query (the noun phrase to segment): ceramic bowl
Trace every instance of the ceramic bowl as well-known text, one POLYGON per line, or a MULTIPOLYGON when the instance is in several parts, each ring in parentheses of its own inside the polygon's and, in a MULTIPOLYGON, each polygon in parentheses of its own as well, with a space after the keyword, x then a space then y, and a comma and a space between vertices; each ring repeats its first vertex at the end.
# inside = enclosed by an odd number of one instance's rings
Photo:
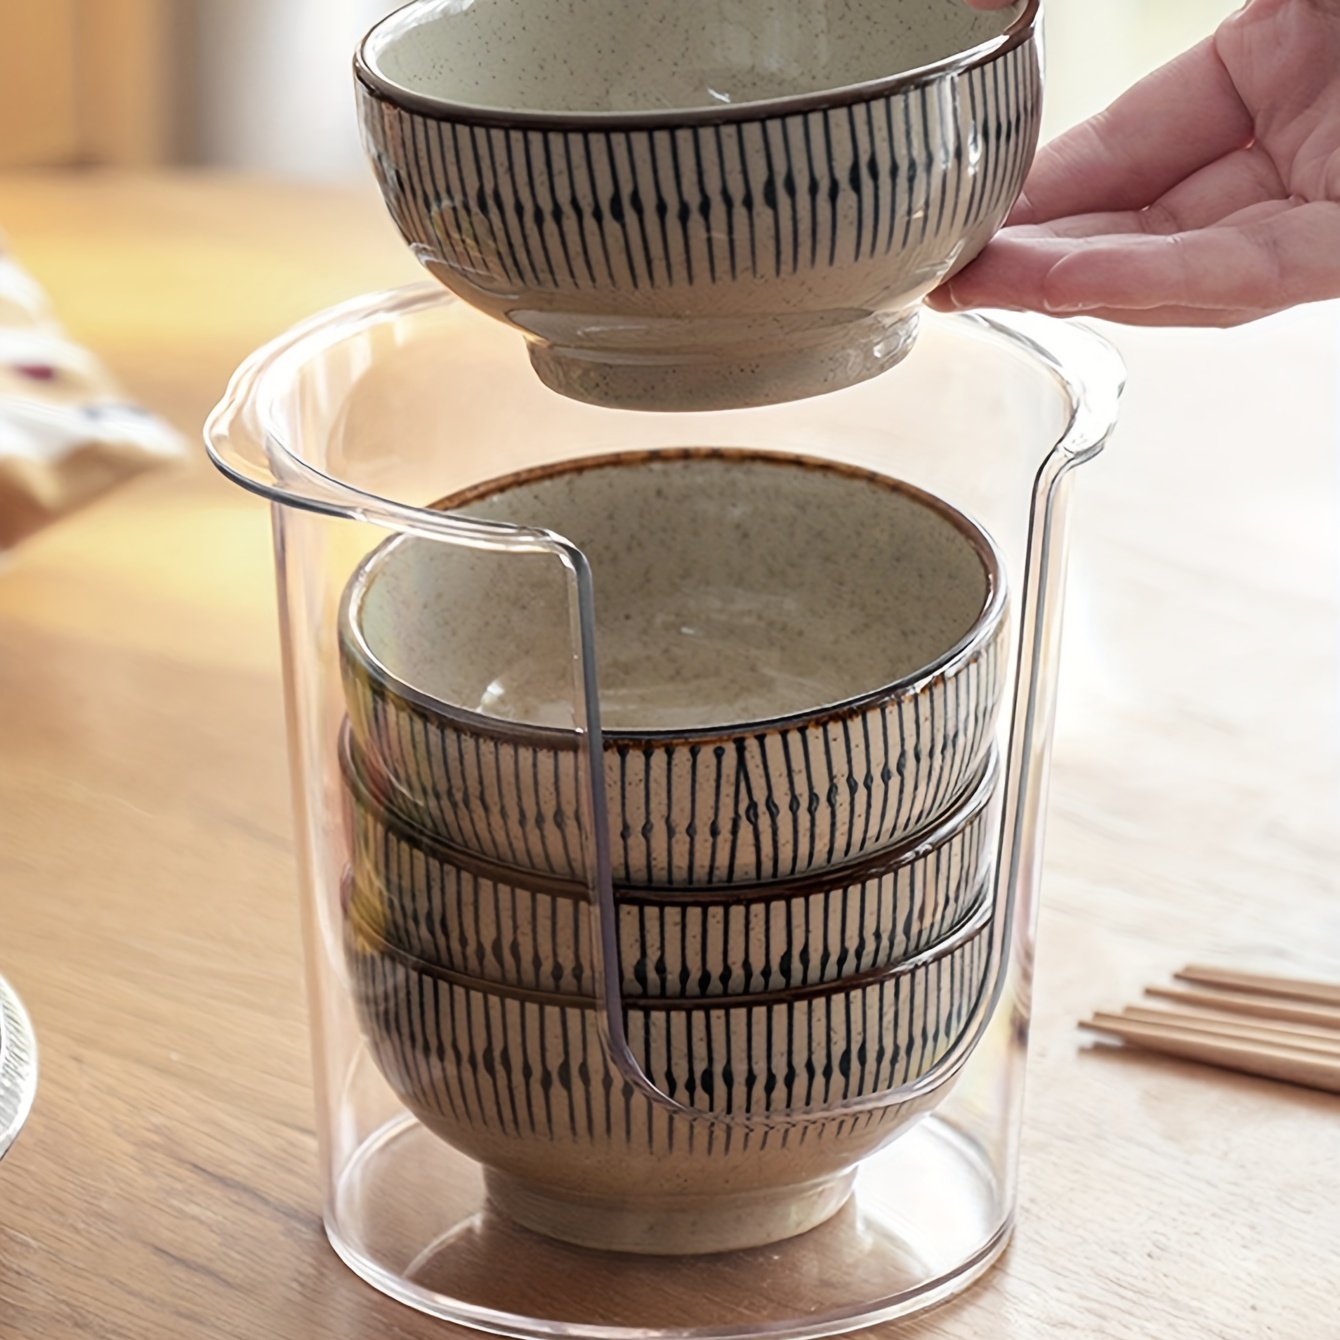
POLYGON ((842 1205, 855 1161, 882 1145, 935 1100, 935 1093, 857 1115, 825 1110, 845 1099, 884 1092, 928 1072, 967 1028, 987 978, 991 926, 988 908, 933 952, 898 968, 833 985, 710 1002, 644 1001, 630 1005, 625 1015, 630 1051, 661 1091, 707 1115, 692 1123, 655 1105, 616 1070, 603 1047, 595 1002, 479 982, 424 963, 388 944, 352 910, 346 917, 346 948, 353 1000, 373 1060, 398 1097, 428 1128, 484 1166, 492 1202, 534 1229, 592 1246, 661 1253, 723 1250, 777 1240, 818 1224, 842 1205), (777 1122, 747 1130, 721 1125, 722 1115, 778 1113, 777 1122))
POLYGON ((702 0, 555 0, 539 6, 507 0, 454 4, 416 0, 372 29, 355 60, 363 137, 389 211, 419 260, 456 294, 525 334, 535 370, 554 389, 583 401, 647 409, 730 407, 782 401, 853 384, 896 363, 911 345, 919 298, 981 249, 1015 202, 1037 144, 1041 107, 1038 0, 984 13, 958 0, 832 0, 822 5, 702 0))
MULTIPOLYGON (((998 832, 999 774, 994 752, 976 783, 948 815, 911 841, 856 862, 790 881, 689 890, 616 888, 621 992, 627 996, 691 998, 774 991, 822 983, 889 967, 934 946, 966 921, 985 899, 998 832)), ((464 976, 567 995, 596 995, 592 950, 594 915, 586 885, 509 870, 447 846, 398 817, 384 799, 384 785, 354 759, 347 736, 342 753, 352 852, 353 902, 367 925, 398 949, 464 976)))
MULTIPOLYGON (((990 539, 963 514, 905 482, 831 463, 759 452, 701 450, 610 455, 526 472, 447 499, 442 506, 559 531, 584 550, 592 569, 609 828, 615 882, 625 885, 688 887, 792 878, 859 858, 908 837, 946 811, 981 769, 1000 702, 1007 640, 1002 563, 990 539)), ((506 865, 588 882, 580 828, 589 805, 577 771, 571 609, 556 561, 469 551, 411 535, 393 538, 364 559, 347 587, 338 626, 349 720, 357 743, 387 777, 400 813, 457 847, 506 865)))

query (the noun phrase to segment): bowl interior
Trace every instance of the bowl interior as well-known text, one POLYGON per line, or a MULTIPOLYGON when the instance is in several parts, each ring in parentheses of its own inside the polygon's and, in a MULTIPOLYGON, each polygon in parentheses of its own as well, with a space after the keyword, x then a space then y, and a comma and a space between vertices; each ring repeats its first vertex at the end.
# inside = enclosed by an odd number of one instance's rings
MULTIPOLYGON (((676 452, 595 458, 512 478, 445 500, 455 511, 558 531, 585 552, 593 571, 602 723, 606 730, 630 732, 714 727, 806 713, 879 691, 945 660, 1000 608, 999 567, 989 540, 963 516, 937 499, 892 479, 825 463, 763 453, 676 452)), ((573 623, 567 576, 554 558, 472 551, 413 536, 396 538, 377 550, 354 581, 346 614, 357 652, 378 672, 432 701, 504 720, 568 727, 573 721, 573 623)))
POLYGON ((985 13, 960 0, 640 0, 633 6, 622 0, 418 0, 373 29, 362 50, 363 61, 374 75, 397 90, 443 102, 495 110, 561 113, 646 112, 713 107, 812 94, 877 80, 945 60, 999 36, 1018 18, 1022 4, 985 13))

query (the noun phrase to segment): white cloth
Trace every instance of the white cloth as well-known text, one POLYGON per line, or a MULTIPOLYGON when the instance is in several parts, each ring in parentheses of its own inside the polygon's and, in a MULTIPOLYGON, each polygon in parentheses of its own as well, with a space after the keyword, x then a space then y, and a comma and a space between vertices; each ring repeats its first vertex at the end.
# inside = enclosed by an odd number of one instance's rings
POLYGON ((9 257, 0 253, 0 551, 153 465, 183 457, 186 444, 179 433, 158 417, 127 401, 94 354, 69 340, 56 321, 42 289, 9 257))

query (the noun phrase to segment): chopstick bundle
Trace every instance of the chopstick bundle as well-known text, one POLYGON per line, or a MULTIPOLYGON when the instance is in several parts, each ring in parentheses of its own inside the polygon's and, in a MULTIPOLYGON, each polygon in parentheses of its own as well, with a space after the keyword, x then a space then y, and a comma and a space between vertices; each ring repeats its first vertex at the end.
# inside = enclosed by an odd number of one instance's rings
POLYGON ((1120 1013, 1099 1012, 1080 1026, 1147 1050, 1329 1092, 1340 1093, 1340 985, 1230 970, 1190 966, 1174 976, 1190 987, 1147 988, 1146 995, 1175 1003, 1177 1009, 1129 1006, 1120 1013))

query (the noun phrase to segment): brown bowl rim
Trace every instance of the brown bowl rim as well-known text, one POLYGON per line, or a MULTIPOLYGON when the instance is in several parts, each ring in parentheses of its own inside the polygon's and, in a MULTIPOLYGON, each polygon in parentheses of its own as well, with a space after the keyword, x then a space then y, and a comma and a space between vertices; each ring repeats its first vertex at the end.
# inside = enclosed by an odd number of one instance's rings
MULTIPOLYGON (((994 896, 982 897, 970 918, 940 941, 911 958, 832 981, 762 992, 700 997, 619 997, 624 1012, 665 1013, 770 1008, 802 1001, 855 995, 873 986, 921 971, 961 950, 979 936, 992 933, 996 909, 994 896)), ((601 1003, 597 997, 551 993, 539 989, 481 979, 421 959, 387 940, 381 933, 371 927, 346 888, 342 890, 342 914, 347 931, 371 943, 373 950, 398 961, 402 966, 419 975, 427 975, 464 990, 554 1007, 596 1011, 601 1003)), ((979 990, 990 970, 988 958, 979 990)))
MULTIPOLYGON (((730 906, 750 902, 772 902, 804 897, 881 878, 931 853, 965 830, 998 800, 1002 775, 999 748, 993 741, 969 785, 955 796, 951 804, 918 829, 887 846, 835 864, 776 879, 724 882, 696 885, 635 885, 614 881, 614 895, 621 904, 649 906, 730 906)), ((389 793, 394 785, 378 774, 380 766, 357 745, 347 718, 341 728, 338 749, 342 776, 356 803, 398 838, 451 865, 505 887, 577 901, 591 901, 592 889, 581 881, 513 865, 462 848, 401 811, 389 793)))
POLYGON ((944 77, 986 66, 1029 42, 1036 42, 1042 0, 1029 0, 1003 32, 968 49, 912 69, 837 88, 742 103, 680 109, 608 112, 492 108, 435 97, 400 86, 374 70, 366 51, 377 30, 397 15, 390 14, 373 26, 358 43, 352 62, 356 81, 373 98, 431 120, 450 121, 505 128, 584 132, 669 129, 769 120, 858 104, 924 87, 944 77))
MULTIPOLYGON (((991 644, 1005 618, 1008 601, 1001 554, 988 533, 952 504, 910 482, 860 466, 793 453, 750 448, 684 447, 615 451, 522 469, 468 486, 428 505, 430 510, 448 512, 514 487, 565 474, 663 461, 712 460, 767 463, 820 471, 859 480, 911 498, 947 520, 973 547, 986 574, 987 590, 979 613, 962 637, 926 666, 856 696, 791 713, 723 725, 602 730, 604 748, 679 745, 727 745, 740 738, 801 728, 811 730, 858 717, 880 704, 915 695, 970 661, 991 644)), ((364 637, 355 616, 378 565, 397 546, 414 535, 398 534, 382 542, 360 560, 341 597, 337 627, 340 658, 346 670, 394 703, 473 734, 556 749, 577 750, 584 735, 578 730, 491 717, 433 697, 398 677, 381 662, 364 637)))

